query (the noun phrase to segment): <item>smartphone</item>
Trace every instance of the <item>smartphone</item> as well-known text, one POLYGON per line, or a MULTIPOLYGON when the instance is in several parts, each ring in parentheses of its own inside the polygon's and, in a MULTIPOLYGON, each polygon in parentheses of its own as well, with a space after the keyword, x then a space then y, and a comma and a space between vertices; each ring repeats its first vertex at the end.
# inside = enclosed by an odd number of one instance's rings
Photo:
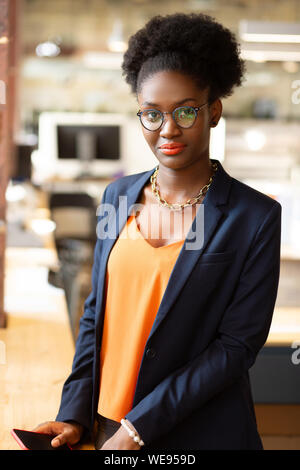
POLYGON ((33 431, 29 431, 17 429, 13 429, 11 432, 12 435, 18 443, 23 450, 72 450, 68 443, 58 447, 52 447, 51 442, 54 437, 53 435, 38 433, 33 431))

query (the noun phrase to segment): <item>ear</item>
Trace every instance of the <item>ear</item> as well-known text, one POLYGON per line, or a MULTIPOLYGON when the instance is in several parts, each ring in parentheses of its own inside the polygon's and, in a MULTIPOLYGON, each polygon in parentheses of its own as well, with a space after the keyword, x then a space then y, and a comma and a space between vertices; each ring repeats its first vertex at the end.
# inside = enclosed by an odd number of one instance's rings
POLYGON ((218 123, 221 117, 223 108, 222 105, 222 103, 220 99, 216 99, 211 105, 210 110, 210 127, 215 127, 218 123))

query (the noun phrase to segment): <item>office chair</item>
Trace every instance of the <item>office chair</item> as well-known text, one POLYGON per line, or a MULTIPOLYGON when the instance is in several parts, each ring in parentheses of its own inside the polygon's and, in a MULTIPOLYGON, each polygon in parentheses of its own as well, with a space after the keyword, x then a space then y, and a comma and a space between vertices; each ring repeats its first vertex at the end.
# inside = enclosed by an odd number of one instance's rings
POLYGON ((49 195, 49 206, 52 220, 56 223, 56 228, 54 233, 55 243, 61 268, 56 272, 50 271, 48 279, 50 283, 65 290, 71 327, 74 339, 76 339, 79 320, 82 313, 82 307, 83 301, 89 293, 90 287, 90 277, 93 260, 93 253, 96 240, 96 204, 93 198, 86 193, 60 193, 56 192, 49 195))
POLYGON ((61 243, 65 244, 66 239, 85 241, 88 246, 93 245, 96 240, 96 205, 93 198, 88 193, 56 193, 49 194, 49 206, 51 213, 52 220, 56 223, 55 241, 59 250, 61 243))

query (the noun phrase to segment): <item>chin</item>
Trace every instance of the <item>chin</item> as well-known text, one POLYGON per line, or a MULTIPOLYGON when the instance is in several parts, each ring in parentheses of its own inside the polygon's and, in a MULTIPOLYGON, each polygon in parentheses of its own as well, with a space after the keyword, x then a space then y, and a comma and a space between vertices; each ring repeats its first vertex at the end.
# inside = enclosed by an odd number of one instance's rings
POLYGON ((184 162, 181 158, 181 161, 177 156, 177 158, 173 156, 171 157, 167 157, 163 159, 159 159, 159 165, 163 166, 167 168, 174 169, 178 169, 183 168, 187 166, 187 162, 184 162))
POLYGON ((161 155, 158 159, 157 155, 156 157, 158 160, 159 164, 165 167, 176 170, 179 169, 183 169, 195 164, 196 163, 201 159, 199 157, 196 161, 191 158, 187 158, 187 156, 183 156, 182 154, 179 154, 175 156, 166 156, 162 158, 161 159, 161 155))

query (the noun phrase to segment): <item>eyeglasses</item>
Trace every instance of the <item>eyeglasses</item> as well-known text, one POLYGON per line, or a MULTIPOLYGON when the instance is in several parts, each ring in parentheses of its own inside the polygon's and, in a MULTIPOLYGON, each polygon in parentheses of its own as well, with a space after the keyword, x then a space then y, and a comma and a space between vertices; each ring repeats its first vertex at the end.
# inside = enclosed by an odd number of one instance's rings
POLYGON ((171 114, 174 121, 180 128, 184 128, 186 129, 192 127, 197 117, 199 111, 205 106, 210 103, 208 101, 199 107, 186 106, 182 106, 177 108, 172 112, 162 112, 158 110, 154 109, 148 109, 144 111, 139 111, 137 114, 143 127, 150 131, 156 131, 160 129, 164 122, 165 118, 164 114, 171 114))

